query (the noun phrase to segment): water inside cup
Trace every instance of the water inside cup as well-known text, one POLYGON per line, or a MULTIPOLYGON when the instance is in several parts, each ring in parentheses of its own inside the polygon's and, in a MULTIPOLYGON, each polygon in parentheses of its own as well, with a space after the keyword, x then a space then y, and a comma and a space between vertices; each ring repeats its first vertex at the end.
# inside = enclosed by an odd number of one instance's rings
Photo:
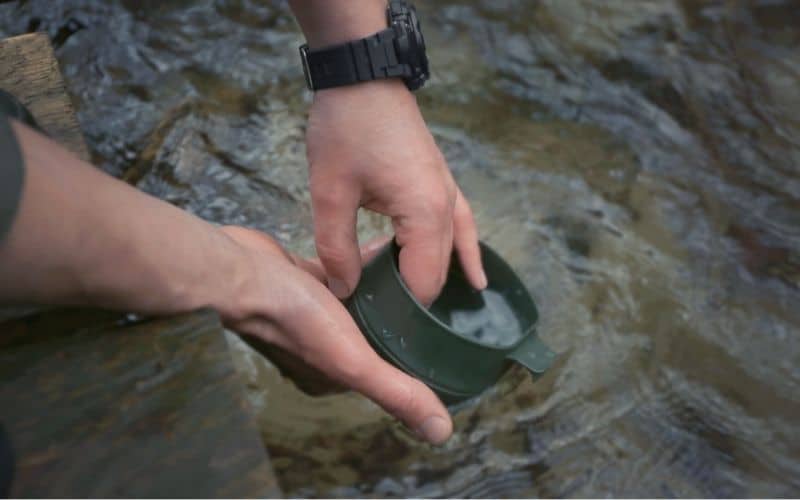
POLYGON ((453 330, 466 337, 488 344, 506 347, 515 344, 524 333, 519 321, 505 297, 499 292, 489 289, 477 292, 484 306, 476 308, 467 307, 459 309, 448 310, 449 319, 448 323, 453 330))
POLYGON ((473 290, 460 274, 452 273, 439 297, 430 308, 430 312, 461 336, 488 345, 507 347, 516 344, 525 332, 523 327, 509 300, 504 292, 490 288, 480 291, 473 290))

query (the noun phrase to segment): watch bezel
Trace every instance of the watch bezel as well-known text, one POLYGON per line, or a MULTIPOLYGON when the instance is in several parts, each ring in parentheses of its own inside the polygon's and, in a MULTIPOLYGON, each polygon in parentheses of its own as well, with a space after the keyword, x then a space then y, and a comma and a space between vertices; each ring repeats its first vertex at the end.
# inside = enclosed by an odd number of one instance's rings
POLYGON ((409 3, 401 0, 394 0, 389 3, 387 10, 388 23, 395 30, 395 49, 399 62, 408 66, 411 76, 403 78, 409 90, 415 90, 423 86, 430 76, 425 41, 415 7, 409 3))

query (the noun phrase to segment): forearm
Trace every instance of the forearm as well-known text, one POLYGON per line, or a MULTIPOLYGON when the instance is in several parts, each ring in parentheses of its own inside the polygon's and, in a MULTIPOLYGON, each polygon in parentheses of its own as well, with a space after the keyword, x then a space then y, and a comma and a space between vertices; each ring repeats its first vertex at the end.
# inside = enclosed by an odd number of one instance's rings
POLYGON ((215 227, 168 204, 145 194, 79 160, 50 140, 15 122, 13 127, 20 144, 27 169, 24 189, 16 220, 5 240, 0 243, 0 302, 18 302, 75 305, 89 305, 147 313, 172 313, 207 306, 220 306, 218 297, 224 297, 226 290, 237 286, 236 245, 215 227))
POLYGON ((308 44, 312 49, 362 38, 387 28, 386 11, 387 0, 289 0, 290 5, 306 37, 308 44))

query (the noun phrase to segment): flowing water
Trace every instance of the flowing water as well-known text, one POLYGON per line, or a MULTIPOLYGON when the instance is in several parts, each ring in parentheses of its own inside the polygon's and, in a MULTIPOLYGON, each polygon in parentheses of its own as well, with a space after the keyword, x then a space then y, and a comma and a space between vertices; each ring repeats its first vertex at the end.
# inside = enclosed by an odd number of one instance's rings
MULTIPOLYGON (((365 398, 350 393, 310 398, 234 337, 230 337, 283 489, 288 495, 463 496, 800 496, 800 90, 800 3, 796 0, 442 0, 420 2, 435 74, 418 98, 429 124, 476 213, 481 235, 519 271, 541 310, 539 334, 561 354, 559 364, 534 386, 521 370, 512 370, 494 390, 457 412, 455 436, 442 449, 420 445, 365 398)), ((296 52, 302 39, 283 3, 257 0, 87 1, 32 0, 0 5, 0 36, 41 29, 51 35, 97 165, 149 192, 213 221, 250 225, 270 232, 291 250, 309 255, 313 251, 303 140, 305 110, 309 102, 296 52)), ((364 238, 389 229, 384 219, 365 213, 358 222, 364 238)))

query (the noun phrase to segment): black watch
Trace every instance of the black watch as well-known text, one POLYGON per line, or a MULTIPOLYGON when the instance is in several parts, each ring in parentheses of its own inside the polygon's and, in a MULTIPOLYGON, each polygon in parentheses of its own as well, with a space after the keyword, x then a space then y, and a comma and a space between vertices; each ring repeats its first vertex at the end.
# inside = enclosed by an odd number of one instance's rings
POLYGON ((300 47, 300 52, 307 85, 310 90, 318 90, 374 80, 401 77, 410 90, 415 90, 421 87, 429 77, 428 62, 424 40, 414 6, 404 0, 390 0, 387 10, 387 17, 389 28, 366 38, 310 51, 307 44, 300 47))

